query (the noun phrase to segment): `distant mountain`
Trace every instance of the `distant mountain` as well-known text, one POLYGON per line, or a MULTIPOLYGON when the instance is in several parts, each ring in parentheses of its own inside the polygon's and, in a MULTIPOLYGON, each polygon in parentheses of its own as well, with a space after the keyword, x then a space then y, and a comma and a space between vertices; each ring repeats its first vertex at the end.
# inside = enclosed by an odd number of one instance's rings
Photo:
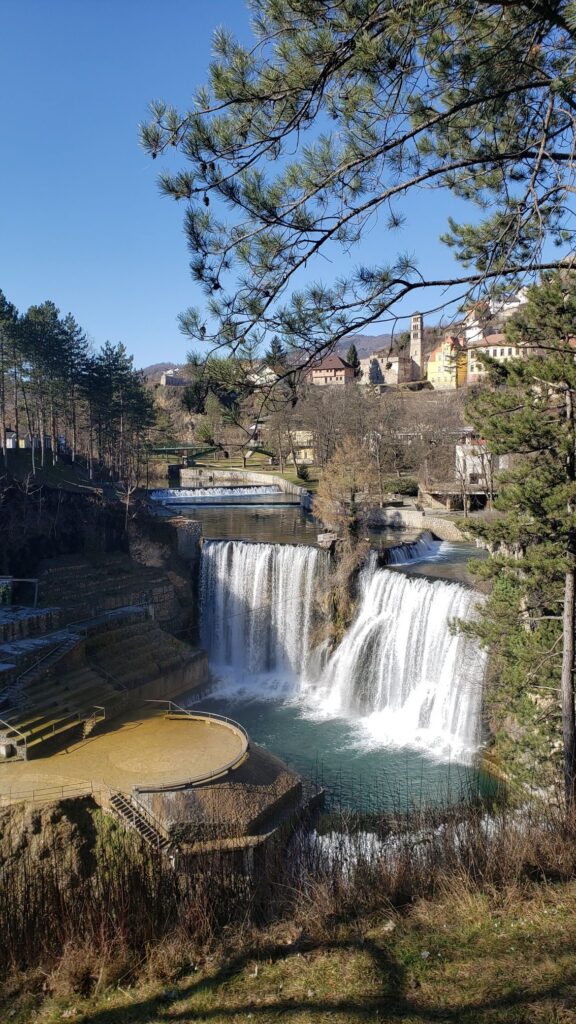
MULTIPOLYGON (((389 333, 371 336, 360 334, 347 337, 338 343, 335 349, 337 353, 344 356, 351 344, 355 344, 359 357, 362 358, 382 349, 389 349, 396 350, 396 344, 400 335, 405 332, 397 331, 394 337, 389 333)), ((424 354, 428 354, 439 342, 446 332, 447 328, 439 326, 424 326, 423 347, 424 354)))
POLYGON ((159 382, 161 375, 169 369, 176 369, 178 365, 171 362, 161 362, 163 363, 158 363, 145 367, 141 371, 150 383, 155 383, 159 382))
POLYGON ((392 334, 368 335, 359 334, 349 336, 338 343, 335 350, 338 354, 345 355, 352 343, 355 344, 359 357, 362 358, 380 349, 389 347, 392 340, 392 334))

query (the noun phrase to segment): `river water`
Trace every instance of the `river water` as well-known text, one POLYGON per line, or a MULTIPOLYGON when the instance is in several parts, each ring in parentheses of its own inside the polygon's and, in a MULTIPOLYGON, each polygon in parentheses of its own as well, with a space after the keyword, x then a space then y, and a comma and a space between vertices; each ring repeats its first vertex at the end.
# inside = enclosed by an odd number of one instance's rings
MULTIPOLYGON (((435 542, 425 537, 413 547, 390 553, 391 566, 373 569, 365 581, 357 615, 340 646, 330 654, 316 645, 313 626, 315 597, 329 557, 315 546, 318 524, 298 506, 265 500, 261 503, 193 506, 178 503, 178 513, 201 521, 206 542, 202 558, 202 635, 217 682, 213 694, 198 707, 233 717, 244 725, 252 740, 324 784, 336 799, 356 808, 402 811, 465 800, 491 789, 490 781, 476 768, 476 753, 481 740, 480 709, 484 659, 478 648, 453 635, 449 619, 474 615, 477 595, 469 589, 468 560, 484 554, 468 544, 435 542)), ((375 549, 418 542, 417 532, 373 531, 366 533, 375 549)))
POLYGON ((280 494, 240 496, 237 504, 229 493, 221 505, 217 495, 205 495, 202 506, 179 500, 176 508, 157 508, 157 515, 176 513, 200 521, 205 541, 201 569, 202 638, 217 682, 213 694, 198 707, 233 717, 244 725, 252 740, 324 784, 337 800, 358 809, 403 811, 456 802, 493 790, 490 780, 477 769, 477 751, 482 739, 480 716, 484 656, 477 646, 453 634, 450 619, 473 616, 481 596, 472 591, 468 561, 486 554, 467 543, 439 542, 416 531, 365 531, 374 550, 390 549, 365 572, 356 617, 339 647, 331 652, 318 647, 314 633, 315 603, 329 556, 315 546, 319 527, 312 517, 280 494))

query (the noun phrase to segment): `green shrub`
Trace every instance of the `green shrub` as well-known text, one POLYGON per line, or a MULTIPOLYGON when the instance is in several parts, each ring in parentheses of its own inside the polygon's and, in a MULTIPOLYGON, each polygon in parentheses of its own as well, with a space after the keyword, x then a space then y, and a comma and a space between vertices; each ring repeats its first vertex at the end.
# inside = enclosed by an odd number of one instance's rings
POLYGON ((412 478, 402 478, 394 481, 393 488, 396 494, 415 497, 418 493, 418 484, 416 480, 412 478))

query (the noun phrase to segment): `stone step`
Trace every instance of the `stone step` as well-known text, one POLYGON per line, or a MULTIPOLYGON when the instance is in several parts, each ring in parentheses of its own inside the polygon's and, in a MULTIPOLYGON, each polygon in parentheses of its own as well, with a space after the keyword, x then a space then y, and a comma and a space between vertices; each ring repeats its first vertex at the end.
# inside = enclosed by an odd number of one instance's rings
POLYGON ((50 729, 45 733, 27 742, 27 749, 38 747, 41 743, 47 743, 57 736, 59 736, 66 732, 78 727, 82 724, 82 719, 78 717, 71 719, 55 729, 50 729))
POLYGON ((67 712, 62 709, 58 709, 59 713, 57 713, 52 717, 46 717, 40 720, 36 725, 20 728, 20 724, 16 721, 13 724, 12 729, 6 730, 5 737, 7 739, 17 740, 22 736, 26 736, 29 746, 33 740, 34 744, 49 736, 55 735, 79 723, 80 719, 77 712, 67 712))

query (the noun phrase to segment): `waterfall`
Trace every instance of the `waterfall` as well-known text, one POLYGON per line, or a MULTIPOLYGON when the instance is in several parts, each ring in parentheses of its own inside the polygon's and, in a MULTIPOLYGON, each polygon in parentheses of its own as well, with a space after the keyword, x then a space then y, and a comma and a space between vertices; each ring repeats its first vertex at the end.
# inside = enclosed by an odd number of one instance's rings
POLYGON ((275 673, 294 680, 304 672, 310 650, 314 587, 318 576, 327 564, 327 556, 317 548, 303 545, 252 543, 234 540, 206 542, 203 547, 201 569, 201 605, 202 639, 215 666, 231 666, 241 677, 250 674, 275 673))
POLYGON ((406 575, 394 569, 377 569, 378 552, 372 552, 360 577, 360 594, 357 615, 337 649, 330 654, 326 644, 312 649, 313 597, 328 566, 328 554, 310 546, 229 541, 207 541, 203 547, 201 565, 201 639, 222 682, 226 696, 297 697, 304 716, 344 719, 358 727, 359 742, 377 746, 414 747, 440 759, 470 760, 479 743, 481 695, 486 656, 474 639, 450 630, 451 619, 471 620, 481 596, 459 584, 406 575))
POLYGON ((424 531, 416 541, 393 546, 385 550, 384 557, 386 564, 391 564, 398 565, 426 559, 432 559, 437 556, 443 543, 434 538, 430 532, 424 531))
POLYGON ((450 622, 453 618, 471 619, 480 596, 458 584, 407 576, 394 570, 364 571, 359 607, 355 620, 339 646, 328 661, 319 680, 308 682, 307 689, 324 715, 359 719, 366 731, 377 743, 398 746, 416 746, 440 757, 467 760, 479 743, 481 693, 486 656, 474 639, 451 631, 450 622))

